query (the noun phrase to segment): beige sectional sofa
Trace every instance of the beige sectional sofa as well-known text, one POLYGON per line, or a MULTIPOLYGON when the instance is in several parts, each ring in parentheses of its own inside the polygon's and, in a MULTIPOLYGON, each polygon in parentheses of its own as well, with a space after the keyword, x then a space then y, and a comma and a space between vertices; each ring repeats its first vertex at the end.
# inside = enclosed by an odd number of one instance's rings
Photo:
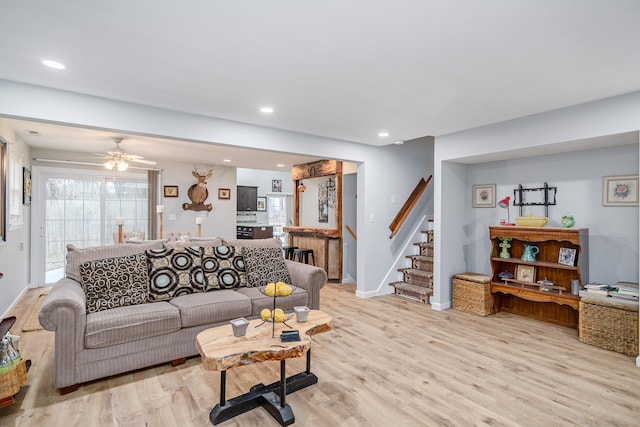
POLYGON ((322 268, 274 257, 277 250, 283 257, 279 239, 224 241, 218 238, 213 241, 190 242, 182 244, 157 241, 80 249, 68 246, 66 275, 52 287, 39 313, 39 321, 45 329, 55 331, 54 386, 63 393, 75 390, 82 383, 170 361, 176 364, 198 353, 195 340, 198 333, 210 327, 226 324, 235 317, 256 318, 264 307, 271 307, 273 300, 260 292, 256 280, 265 280, 260 274, 280 266, 296 289, 290 296, 278 298, 278 307, 291 312, 294 306, 304 305, 317 310, 320 304, 320 289, 326 284, 327 276, 322 268), (175 279, 178 291, 164 294, 166 274, 173 275, 177 269, 152 260, 158 253, 160 258, 164 253, 185 254, 182 247, 200 247, 201 260, 194 254, 195 266, 201 269, 175 279), (116 284, 119 280, 110 269, 114 262, 138 263, 142 260, 147 263, 148 271, 132 270, 123 283, 116 284), (232 265, 223 275, 224 256, 216 253, 221 248, 243 254, 247 271, 234 272, 232 265), (131 291, 136 286, 136 280, 141 283, 148 279, 150 292, 141 296, 131 291), (225 283, 230 270, 236 282, 225 283), (188 279, 198 283, 189 289, 188 279), (100 296, 101 286, 109 289, 100 296), (267 252, 270 258, 261 258, 267 252))

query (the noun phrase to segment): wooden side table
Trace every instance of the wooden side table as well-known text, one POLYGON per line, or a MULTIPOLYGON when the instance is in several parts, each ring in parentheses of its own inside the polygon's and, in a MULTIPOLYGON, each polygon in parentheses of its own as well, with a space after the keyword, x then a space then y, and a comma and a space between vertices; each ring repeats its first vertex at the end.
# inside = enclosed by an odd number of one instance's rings
POLYGON ((311 371, 311 335, 327 331, 332 328, 332 318, 323 312, 318 310, 311 310, 307 322, 297 322, 294 318, 286 322, 292 329, 282 324, 275 324, 276 335, 272 338, 272 324, 268 322, 263 325, 261 319, 252 320, 248 326, 246 335, 242 337, 234 336, 231 324, 208 329, 197 335, 197 345, 205 370, 221 370, 220 385, 220 400, 210 412, 210 421, 215 425, 260 406, 264 407, 283 427, 295 423, 295 417, 291 408, 286 402, 286 395, 298 390, 317 383, 318 379, 311 371), (249 392, 226 401, 226 371, 231 368, 271 360, 279 360, 281 370, 280 381, 268 385, 258 384, 251 387, 249 392), (307 358, 305 371, 287 378, 285 362, 287 358, 300 357, 306 352, 307 358), (281 342, 280 331, 298 329, 301 340, 292 342, 281 342))

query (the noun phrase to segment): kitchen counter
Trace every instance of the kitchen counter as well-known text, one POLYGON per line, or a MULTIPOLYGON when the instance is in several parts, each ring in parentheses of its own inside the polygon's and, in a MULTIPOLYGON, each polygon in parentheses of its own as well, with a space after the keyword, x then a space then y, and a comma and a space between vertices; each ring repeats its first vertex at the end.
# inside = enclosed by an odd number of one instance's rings
POLYGON ((252 223, 237 223, 236 232, 238 239, 258 239, 269 238, 273 237, 273 226, 264 224, 252 223))

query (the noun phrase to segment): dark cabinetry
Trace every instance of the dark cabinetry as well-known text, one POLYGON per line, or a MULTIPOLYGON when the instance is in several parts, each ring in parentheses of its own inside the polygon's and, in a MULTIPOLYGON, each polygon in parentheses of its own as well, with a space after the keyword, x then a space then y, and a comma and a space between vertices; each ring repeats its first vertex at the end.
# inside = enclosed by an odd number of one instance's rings
POLYGON ((237 239, 260 239, 269 238, 273 237, 273 227, 271 226, 237 225, 237 239))
POLYGON ((237 186, 237 212, 246 211, 257 211, 257 187, 249 186, 237 186))

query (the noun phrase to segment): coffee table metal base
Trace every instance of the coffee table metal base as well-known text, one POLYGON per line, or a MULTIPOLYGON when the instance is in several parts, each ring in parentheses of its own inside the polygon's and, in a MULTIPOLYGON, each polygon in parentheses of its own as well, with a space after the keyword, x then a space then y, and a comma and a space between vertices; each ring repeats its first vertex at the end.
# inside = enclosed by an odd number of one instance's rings
POLYGON ((210 411, 210 421, 215 425, 261 406, 284 427, 295 423, 295 417, 291 408, 286 402, 286 395, 301 389, 317 383, 318 379, 316 375, 310 372, 310 350, 307 350, 307 370, 287 378, 285 360, 281 360, 281 380, 268 385, 260 383, 251 387, 249 392, 233 398, 227 401, 225 396, 226 390, 226 371, 221 371, 220 388, 220 402, 210 411))

